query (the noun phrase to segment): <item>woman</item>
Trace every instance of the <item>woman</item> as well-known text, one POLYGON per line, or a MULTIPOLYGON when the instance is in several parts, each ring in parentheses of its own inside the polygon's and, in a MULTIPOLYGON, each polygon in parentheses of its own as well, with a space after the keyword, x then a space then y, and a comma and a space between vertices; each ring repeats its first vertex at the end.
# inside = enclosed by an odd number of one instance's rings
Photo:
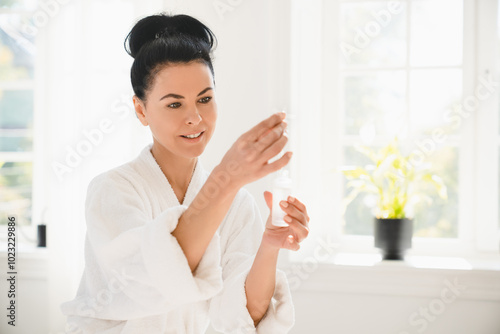
MULTIPOLYGON (((267 162, 282 150, 287 140, 283 112, 273 115, 239 137, 212 172, 205 172, 198 157, 202 154, 214 131, 217 115, 214 78, 211 54, 216 36, 197 19, 185 15, 169 16, 161 14, 144 18, 135 25, 127 37, 128 52, 134 59, 131 74, 136 114, 142 124, 150 127, 154 142, 146 146, 136 159, 95 177, 88 187, 86 206, 87 230, 85 252, 86 265, 76 298, 62 305, 63 313, 68 316, 67 333, 205 333, 210 322, 215 329, 224 333, 287 333, 294 323, 294 310, 285 274, 275 268, 280 248, 299 250, 299 244, 308 234, 308 217, 306 207, 296 198, 281 202, 289 227, 274 227, 269 217, 264 228, 256 202, 243 186, 282 168, 291 159, 291 151, 272 163, 267 162)), ((266 203, 271 210, 272 193, 264 192, 266 203)))

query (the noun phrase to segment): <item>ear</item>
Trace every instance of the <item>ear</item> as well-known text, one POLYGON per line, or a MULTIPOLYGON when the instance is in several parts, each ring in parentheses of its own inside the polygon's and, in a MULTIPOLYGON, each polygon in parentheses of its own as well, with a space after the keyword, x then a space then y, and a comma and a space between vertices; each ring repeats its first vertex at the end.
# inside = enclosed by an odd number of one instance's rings
POLYGON ((142 100, 140 99, 135 95, 133 97, 133 102, 136 114, 141 123, 145 126, 149 125, 148 124, 145 113, 146 111, 145 105, 144 104, 142 100))

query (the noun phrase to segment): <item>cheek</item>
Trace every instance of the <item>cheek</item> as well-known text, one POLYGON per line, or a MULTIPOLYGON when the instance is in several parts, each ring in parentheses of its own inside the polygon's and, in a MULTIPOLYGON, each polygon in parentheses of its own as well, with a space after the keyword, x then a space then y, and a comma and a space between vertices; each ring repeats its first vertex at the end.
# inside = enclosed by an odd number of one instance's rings
POLYGON ((211 108, 207 115, 207 123, 208 121, 211 125, 213 129, 214 128, 217 120, 218 114, 217 110, 217 106, 218 105, 214 104, 213 108, 211 108))
POLYGON ((215 126, 217 119, 217 111, 215 110, 212 115, 211 122, 213 127, 215 127, 215 126))
POLYGON ((176 133, 175 124, 177 124, 179 120, 174 119, 173 115, 169 114, 166 112, 155 112, 150 115, 150 129, 154 132, 156 136, 167 136, 176 133))
POLYGON ((216 109, 211 113, 210 120, 210 136, 209 134, 208 140, 210 140, 212 138, 214 134, 216 129, 217 113, 216 109))

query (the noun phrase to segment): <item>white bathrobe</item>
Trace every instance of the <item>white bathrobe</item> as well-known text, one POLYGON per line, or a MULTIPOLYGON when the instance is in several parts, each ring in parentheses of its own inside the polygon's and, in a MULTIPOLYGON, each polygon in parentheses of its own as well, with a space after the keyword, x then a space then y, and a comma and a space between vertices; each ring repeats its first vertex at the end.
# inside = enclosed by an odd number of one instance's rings
POLYGON ((275 291, 267 312, 256 329, 246 307, 245 280, 252 265, 264 231, 264 225, 255 201, 251 194, 243 188, 239 190, 228 212, 213 237, 196 270, 193 275, 182 249, 171 232, 176 228, 179 218, 196 196, 209 175, 203 168, 199 158, 182 205, 150 152, 150 144, 144 148, 136 159, 97 176, 89 184, 85 206, 86 212, 85 267, 76 298, 61 305, 62 312, 67 316, 66 333, 147 334, 165 333, 172 334, 198 334, 205 333, 210 323, 218 332, 239 334, 248 333, 271 334, 288 333, 294 323, 294 309, 286 276, 283 271, 277 269, 275 291))

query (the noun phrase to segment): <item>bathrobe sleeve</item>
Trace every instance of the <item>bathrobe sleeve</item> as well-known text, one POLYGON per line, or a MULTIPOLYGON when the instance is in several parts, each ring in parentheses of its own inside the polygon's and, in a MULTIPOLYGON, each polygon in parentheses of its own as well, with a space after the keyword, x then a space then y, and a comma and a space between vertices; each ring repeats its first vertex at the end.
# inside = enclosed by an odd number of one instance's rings
POLYGON ((261 334, 278 334, 287 333, 294 326, 294 308, 286 276, 282 270, 277 269, 275 291, 270 303, 268 310, 256 328, 246 306, 247 302, 245 291, 245 281, 254 260, 261 241, 264 230, 264 224, 254 197, 243 188, 239 194, 239 205, 234 207, 228 214, 227 219, 231 229, 227 242, 222 242, 223 253, 221 263, 223 270, 223 290, 210 301, 209 314, 213 328, 223 333, 228 334, 256 333, 261 334))
POLYGON ((181 305, 209 299, 222 289, 222 269, 220 265, 220 243, 218 233, 213 237, 195 272, 192 273, 187 260, 177 240, 171 233, 177 227, 178 219, 188 207, 181 205, 171 207, 158 214, 154 219, 147 214, 145 195, 119 174, 114 174, 94 179, 89 186, 86 200, 87 246, 95 259, 92 270, 92 276, 86 278, 86 285, 91 297, 96 297, 102 291, 110 291, 111 302, 101 303, 98 308, 92 307, 94 317, 117 320, 131 319, 165 313, 181 305), (111 290, 110 283, 113 279, 121 284, 115 283, 111 290))

